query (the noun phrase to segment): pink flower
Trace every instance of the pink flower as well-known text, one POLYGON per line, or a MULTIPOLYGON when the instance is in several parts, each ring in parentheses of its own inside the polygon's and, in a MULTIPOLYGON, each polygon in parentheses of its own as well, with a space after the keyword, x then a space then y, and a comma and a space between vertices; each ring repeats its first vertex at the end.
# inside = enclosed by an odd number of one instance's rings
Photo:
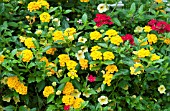
POLYGON ((88 76, 88 81, 93 82, 96 80, 96 77, 91 75, 88 76))
POLYGON ((96 26, 100 27, 101 26, 105 24, 110 25, 114 24, 113 23, 111 20, 111 17, 106 15, 107 14, 96 14, 96 18, 93 20, 96 22, 96 26))
POLYGON ((70 105, 64 105, 64 110, 68 111, 70 109, 70 105))
POLYGON ((123 41, 125 41, 129 40, 130 44, 133 45, 134 45, 134 40, 133 35, 129 34, 124 35, 126 36, 122 36, 123 41))

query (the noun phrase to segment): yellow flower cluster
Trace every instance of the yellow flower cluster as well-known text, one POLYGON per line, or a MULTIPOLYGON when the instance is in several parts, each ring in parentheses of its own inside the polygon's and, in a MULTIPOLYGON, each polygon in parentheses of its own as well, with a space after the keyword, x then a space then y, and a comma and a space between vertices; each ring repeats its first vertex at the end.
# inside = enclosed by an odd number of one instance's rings
POLYGON ((54 52, 58 49, 54 48, 51 48, 47 50, 46 53, 47 54, 55 55, 54 54, 54 52))
POLYGON ((152 30, 150 26, 146 26, 142 29, 144 29, 144 32, 150 32, 152 30))
POLYGON ((79 0, 82 2, 89 2, 89 0, 79 0))
POLYGON ((131 73, 130 71, 131 75, 135 75, 140 74, 144 71, 143 69, 143 65, 139 63, 135 63, 133 67, 130 67, 130 69, 131 73), (142 70, 136 71, 137 68, 142 68, 142 70))
POLYGON ((112 44, 114 44, 118 46, 121 44, 119 43, 123 43, 123 42, 122 38, 118 35, 117 35, 113 37, 112 36, 110 40, 112 44))
POLYGON ((166 38, 164 41, 164 43, 167 43, 165 44, 170 45, 170 38, 166 38))
POLYGON ((74 87, 71 82, 67 82, 63 90, 63 94, 68 95, 69 95, 74 91, 74 87))
POLYGON ((151 61, 159 60, 160 58, 161 57, 155 54, 151 54, 151 61))
POLYGON ((155 2, 160 3, 164 2, 161 0, 155 0, 155 2))
POLYGON ((110 29, 107 31, 106 31, 105 35, 106 35, 110 38, 115 36, 119 34, 118 33, 116 30, 110 29))
POLYGON ((154 34, 147 34, 147 36, 149 44, 156 43, 157 41, 157 36, 154 34))
POLYGON ((86 59, 80 59, 79 62, 82 70, 86 70, 88 67, 88 60, 86 59))
POLYGON ((16 91, 17 92, 22 95, 26 95, 27 93, 27 86, 24 86, 24 84, 20 82, 17 76, 12 76, 14 77, 8 77, 7 80, 7 84, 9 88, 14 88, 16 91))
POLYGON ((143 48, 138 51, 136 53, 139 58, 143 58, 150 55, 150 51, 143 48))
POLYGON ((68 77, 71 77, 71 79, 75 79, 73 78, 78 77, 77 72, 77 70, 71 69, 73 70, 69 70, 68 74, 67 72, 68 77))
POLYGON ((61 67, 64 67, 65 65, 70 59, 69 55, 65 54, 61 54, 57 57, 59 58, 59 62, 61 67))
POLYGON ((30 12, 38 10, 43 6, 45 6, 48 10, 49 8, 49 3, 47 1, 41 0, 42 1, 38 0, 37 2, 31 2, 27 5, 29 6, 27 7, 30 12))
POLYGON ((21 52, 22 56, 22 61, 24 62, 28 62, 33 58, 33 54, 31 50, 26 49, 21 52))
POLYGON ((46 64, 47 67, 49 63, 47 58, 46 57, 42 57, 40 60, 40 61, 44 61, 46 64))
POLYGON ((76 29, 74 28, 67 28, 64 32, 64 36, 71 36, 76 33, 76 29))
POLYGON ((49 13, 45 12, 43 12, 40 16, 40 20, 43 22, 50 22, 50 17, 51 17, 49 13))
POLYGON ((67 69, 70 70, 74 70, 77 65, 77 62, 73 61, 74 60, 70 60, 66 62, 67 69))
POLYGON ((81 103, 85 101, 81 98, 76 98, 74 104, 73 103, 73 108, 77 109, 81 107, 81 103))
POLYGON ((57 31, 59 30, 55 31, 52 35, 53 35, 53 41, 62 40, 64 40, 63 33, 62 31, 57 31))
POLYGON ((50 94, 54 94, 54 88, 51 86, 46 86, 44 89, 43 93, 44 97, 48 97, 50 94))
POLYGON ((0 55, 0 65, 4 60, 5 56, 4 55, 0 55))
POLYGON ((103 36, 99 33, 101 32, 95 31, 94 31, 90 33, 90 39, 93 40, 100 40, 98 39, 102 37, 103 36))
POLYGON ((108 51, 107 51, 103 53, 104 60, 111 60, 115 58, 114 54, 112 52, 108 51))
POLYGON ((102 60, 102 53, 99 51, 92 51, 90 55, 91 56, 93 60, 98 60, 96 59, 102 60))
POLYGON ((118 72, 117 66, 113 64, 112 65, 108 65, 105 69, 107 73, 111 73, 118 72))
POLYGON ((141 44, 139 45, 142 46, 148 45, 148 44, 147 40, 145 43, 144 40, 137 39, 139 40, 137 41, 141 44))
POLYGON ((99 46, 94 46, 91 48, 91 52, 96 51, 102 48, 99 46))
POLYGON ((33 42, 33 39, 35 38, 26 38, 24 42, 25 46, 27 46, 27 48, 35 48, 35 46, 33 42))

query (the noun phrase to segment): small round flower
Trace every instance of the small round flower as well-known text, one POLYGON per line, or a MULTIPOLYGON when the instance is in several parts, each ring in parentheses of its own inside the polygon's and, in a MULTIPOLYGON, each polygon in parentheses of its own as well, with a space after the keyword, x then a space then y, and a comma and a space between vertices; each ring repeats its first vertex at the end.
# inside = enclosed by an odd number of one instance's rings
POLYGON ((134 32, 139 33, 141 33, 143 31, 143 27, 137 26, 134 31, 134 32))
POLYGON ((107 31, 106 31, 105 35, 106 35, 110 38, 116 36, 118 33, 116 30, 110 29, 107 31))
POLYGON ((102 60, 102 53, 99 51, 94 51, 92 52, 91 52, 90 56, 91 56, 93 60, 98 60, 96 59, 101 60, 102 60))
POLYGON ((123 42, 122 38, 118 35, 114 37, 111 37, 110 42, 111 40, 111 43, 116 45, 119 46, 121 42, 122 44, 123 42))
POLYGON ((103 36, 99 33, 101 32, 95 31, 93 32, 91 32, 90 35, 90 39, 93 40, 97 40, 103 36))
POLYGON ((160 93, 161 94, 165 94, 166 92, 165 93, 166 89, 164 85, 160 85, 158 88, 158 90, 160 93))
POLYGON ((24 42, 25 46, 27 46, 27 48, 35 48, 35 46, 33 42, 34 38, 26 38, 24 42))
POLYGON ((109 10, 109 7, 105 4, 99 4, 97 7, 97 9, 99 12, 100 13, 107 12, 105 11, 109 10))
POLYGON ((81 98, 76 98, 74 103, 73 106, 74 109, 77 109, 81 107, 82 102, 83 102, 85 101, 81 98))
POLYGON ((154 34, 147 34, 147 36, 149 44, 156 43, 157 41, 157 36, 154 34))
POLYGON ((61 93, 61 91, 59 90, 57 90, 56 95, 60 95, 61 93))
POLYGON ((64 110, 69 111, 70 109, 70 105, 64 105, 64 110))
POLYGON ((97 51, 102 48, 99 46, 93 46, 91 49, 92 53, 93 51, 97 51))
POLYGON ((81 46, 82 53, 83 52, 85 52, 83 53, 88 52, 88 47, 86 46, 81 46))
POLYGON ((102 97, 98 98, 99 103, 102 105, 109 103, 108 102, 108 97, 104 96, 100 96, 102 97))
POLYGON ((161 59, 159 58, 161 57, 155 54, 152 54, 151 57, 151 61, 157 60, 161 59))
POLYGON ((88 78, 89 83, 90 82, 94 82, 96 79, 96 77, 92 75, 89 75, 88 78))
POLYGON ((58 84, 56 82, 52 82, 52 86, 56 87, 55 86, 58 84))
POLYGON ((43 93, 44 97, 48 97, 50 94, 54 94, 54 88, 51 86, 46 86, 44 89, 43 93))
POLYGON ((107 51, 103 53, 104 60, 111 60, 115 58, 114 54, 112 52, 108 51, 107 51))
POLYGON ((67 73, 68 77, 71 77, 71 79, 75 79, 73 78, 78 77, 77 72, 77 70, 71 70, 67 73))
POLYGON ((150 55, 150 51, 143 48, 139 50, 140 51, 137 51, 136 55, 137 53, 138 57, 143 58, 150 55))
POLYGON ((144 29, 144 32, 150 32, 152 30, 150 26, 146 26, 142 29, 144 29))
POLYGON ((51 17, 49 13, 45 12, 43 12, 40 16, 40 20, 43 22, 50 22, 50 17, 51 17))
POLYGON ((22 56, 22 61, 24 62, 28 62, 33 58, 33 54, 31 50, 26 49, 21 52, 22 56))
POLYGON ((41 4, 38 2, 31 2, 27 5, 29 6, 27 7, 30 12, 38 10, 41 8, 41 4))

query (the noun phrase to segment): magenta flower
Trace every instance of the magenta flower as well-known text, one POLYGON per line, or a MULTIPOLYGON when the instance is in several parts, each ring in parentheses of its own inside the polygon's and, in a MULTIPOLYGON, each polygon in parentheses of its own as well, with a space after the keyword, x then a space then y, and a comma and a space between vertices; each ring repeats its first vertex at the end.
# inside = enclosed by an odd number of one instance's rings
POLYGON ((88 81, 93 82, 96 80, 96 77, 91 75, 88 76, 88 81))

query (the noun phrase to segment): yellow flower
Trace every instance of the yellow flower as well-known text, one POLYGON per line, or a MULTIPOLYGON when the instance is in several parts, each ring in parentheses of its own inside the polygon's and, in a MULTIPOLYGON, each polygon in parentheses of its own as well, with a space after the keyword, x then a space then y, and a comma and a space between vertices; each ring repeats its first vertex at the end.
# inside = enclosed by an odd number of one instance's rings
POLYGON ((74 67, 76 67, 78 63, 72 60, 68 60, 70 61, 66 62, 66 65, 68 70, 72 70, 76 68, 74 67))
POLYGON ((161 0, 155 0, 155 2, 160 3, 164 2, 161 0))
POLYGON ((166 38, 164 41, 164 43, 167 43, 165 44, 170 45, 170 38, 166 38))
POLYGON ((107 51, 103 53, 104 59, 105 60, 111 60, 115 58, 114 54, 112 52, 108 51, 107 51))
POLYGON ((91 52, 96 51, 97 51, 102 48, 99 46, 94 46, 91 48, 91 52))
POLYGON ((57 31, 59 30, 55 31, 52 35, 55 37, 53 37, 53 41, 62 40, 64 40, 63 33, 62 31, 57 31))
POLYGON ((49 62, 47 58, 45 57, 43 57, 39 60, 42 61, 46 62, 46 66, 48 66, 49 62))
POLYGON ((50 13, 44 12, 40 15, 40 20, 43 22, 50 22, 50 17, 52 17, 48 14, 50 13))
POLYGON ((161 59, 159 58, 161 57, 155 54, 152 54, 151 57, 151 61, 157 60, 161 59))
POLYGON ((10 102, 11 98, 12 97, 8 97, 2 96, 2 100, 8 102, 10 102))
POLYGON ((46 53, 47 54, 55 55, 54 54, 54 52, 58 49, 54 48, 51 48, 47 50, 46 53))
POLYGON ((58 56, 59 60, 60 66, 63 67, 65 66, 65 62, 66 64, 70 59, 69 55, 65 54, 61 54, 58 56))
POLYGON ((26 38, 22 36, 19 37, 20 41, 20 42, 24 42, 26 38))
POLYGON ((147 36, 149 44, 156 43, 157 41, 157 36, 154 34, 147 34, 147 36))
POLYGON ((135 67, 130 67, 131 73, 130 71, 131 75, 135 75, 143 73, 141 72, 145 70, 142 70, 144 69, 137 71, 136 70, 138 67, 143 68, 143 65, 139 63, 135 63, 134 66, 135 67))
POLYGON ((85 101, 81 98, 76 98, 74 104, 73 103, 73 108, 77 109, 81 107, 82 102, 83 102, 85 101))
POLYGON ((68 77, 71 77, 71 79, 75 79, 73 78, 78 77, 77 73, 76 75, 77 71, 78 70, 71 70, 67 73, 68 77))
POLYGON ((27 5, 29 6, 27 7, 30 12, 38 10, 41 8, 41 4, 38 2, 31 2, 27 5))
POLYGON ((93 40, 97 40, 103 36, 99 33, 101 32, 95 31, 93 32, 91 32, 90 35, 90 39, 93 40))
POLYGON ((49 9, 49 3, 48 2, 43 0, 42 2, 42 0, 37 2, 42 6, 47 7, 45 8, 49 9))
POLYGON ((165 95, 166 91, 165 93, 166 89, 164 85, 160 85, 158 88, 158 92, 159 90, 160 94, 163 94, 164 93, 165 95))
POLYGON ((140 46, 144 46, 149 44, 148 43, 147 40, 145 43, 144 40, 142 40, 138 39, 138 40, 140 44, 140 46))
POLYGON ((36 30, 35 34, 40 35, 42 34, 42 30, 36 30))
POLYGON ((102 53, 99 51, 95 51, 91 52, 90 56, 91 56, 93 60, 98 60, 96 59, 102 60, 102 53))
POLYGON ((79 0, 82 2, 89 2, 89 0, 79 0))
POLYGON ((26 95, 27 93, 27 86, 24 86, 24 84, 20 82, 19 82, 15 85, 14 89, 17 90, 15 91, 22 95, 26 95))
POLYGON ((103 83, 103 84, 107 84, 109 87, 111 85, 111 81, 113 76, 113 74, 110 74, 108 71, 107 73, 103 75, 104 80, 103 83))
POLYGON ((112 42, 110 43, 117 45, 117 46, 121 45, 119 44, 123 42, 122 38, 118 35, 117 36, 111 37, 110 41, 112 42))
POLYGON ((28 62, 33 58, 33 54, 31 50, 26 49, 21 52, 22 56, 22 61, 24 62, 28 62))
POLYGON ((7 80, 7 84, 9 88, 14 88, 19 81, 18 77, 16 76, 11 76, 13 77, 8 77, 7 80))
POLYGON ((67 28, 64 32, 64 36, 71 36, 76 33, 76 29, 74 28, 67 28))
POLYGON ((64 105, 73 105, 73 104, 75 101, 74 96, 68 95, 64 95, 62 98, 62 102, 66 104, 64 105))
POLYGON ((82 70, 84 70, 88 68, 88 60, 86 59, 80 59, 79 62, 82 70))
POLYGON ((48 97, 50 94, 54 94, 54 88, 51 86, 46 86, 44 89, 43 93, 44 97, 48 97))
POLYGON ((137 52, 137 56, 141 58, 143 58, 150 55, 150 51, 148 50, 146 50, 143 48, 138 51, 137 52))
POLYGON ((27 46, 27 48, 35 48, 35 46, 33 42, 33 38, 26 38, 24 42, 25 46, 27 46))
POLYGON ((0 55, 0 65, 4 60, 5 56, 4 55, 0 55))
POLYGON ((152 30, 150 26, 146 26, 142 29, 144 29, 144 32, 150 32, 152 30))
POLYGON ((117 66, 113 64, 111 65, 109 65, 104 69, 108 72, 106 73, 111 73, 118 72, 117 66))
POLYGON ((116 30, 110 29, 107 31, 106 31, 105 35, 108 35, 109 39, 110 38, 117 35, 118 33, 116 30))
POLYGON ((67 82, 63 90, 63 94, 68 95, 69 95, 74 91, 74 87, 71 82, 67 82))

